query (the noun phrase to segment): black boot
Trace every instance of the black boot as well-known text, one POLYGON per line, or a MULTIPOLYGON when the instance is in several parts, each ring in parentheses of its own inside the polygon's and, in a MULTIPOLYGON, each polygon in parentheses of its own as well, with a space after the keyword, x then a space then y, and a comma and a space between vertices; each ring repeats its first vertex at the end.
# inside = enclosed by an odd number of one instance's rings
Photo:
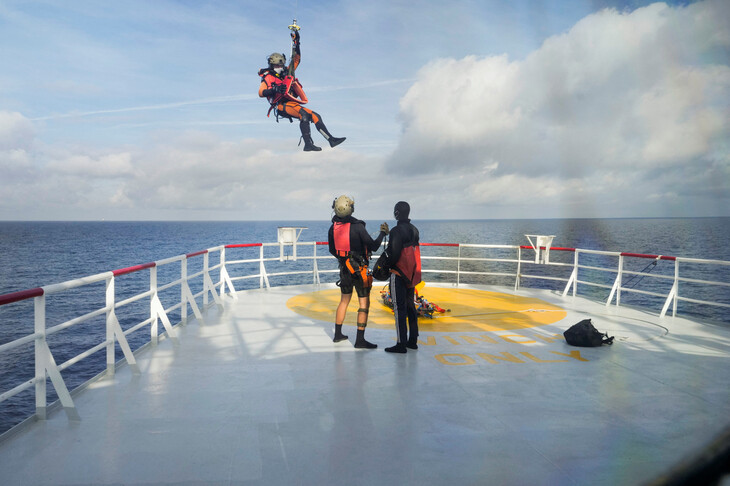
POLYGON ((356 342, 354 346, 356 348, 374 349, 377 348, 377 344, 371 343, 365 340, 364 335, 364 330, 357 329, 357 335, 356 342))
POLYGON ((418 349, 418 337, 416 336, 411 335, 408 339, 406 343, 406 347, 410 349, 414 349, 414 350, 418 349))
MULTIPOLYGON (((305 143, 303 150, 306 151, 321 151, 322 149, 314 145, 311 135, 310 126, 309 122, 301 121, 300 124, 300 128, 302 135, 302 139, 305 143)), ((301 139, 300 142, 301 145, 301 139)))
POLYGON ((342 137, 338 138, 331 135, 322 121, 321 120, 314 125, 317 129, 329 143, 332 148, 340 144, 346 140, 346 137, 342 137))
POLYGON ((333 342, 338 342, 349 339, 347 335, 342 334, 342 324, 338 324, 340 325, 335 324, 335 331, 334 335, 333 342))
POLYGON ((401 343, 399 343, 391 347, 385 348, 385 351, 391 353, 395 353, 402 354, 407 353, 407 347, 401 343))

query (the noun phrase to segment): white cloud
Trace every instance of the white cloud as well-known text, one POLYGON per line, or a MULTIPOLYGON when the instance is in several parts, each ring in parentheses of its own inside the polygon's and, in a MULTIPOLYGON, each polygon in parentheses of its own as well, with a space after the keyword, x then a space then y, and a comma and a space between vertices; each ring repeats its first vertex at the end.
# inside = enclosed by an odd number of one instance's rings
POLYGON ((52 172, 62 174, 75 175, 84 178, 105 178, 128 177, 134 174, 134 168, 132 163, 131 154, 128 152, 118 153, 104 154, 96 156, 84 154, 72 154, 50 162, 45 167, 52 172))
POLYGON ((120 189, 115 196, 117 201, 133 201, 137 208, 189 211, 203 210, 227 215, 231 218, 257 219, 270 218, 279 219, 288 214, 298 218, 305 214, 328 213, 323 202, 331 198, 332 189, 342 186, 342 174, 326 168, 358 164, 356 156, 344 150, 326 150, 318 153, 290 152, 290 148, 276 150, 282 144, 263 140, 226 141, 205 132, 191 132, 162 141, 151 150, 133 154, 134 177, 120 181, 120 189))
POLYGON ((32 123, 21 114, 16 112, 0 111, 0 151, 9 150, 26 150, 30 148, 35 136, 35 130, 32 123))
POLYGON ((727 132, 727 105, 723 107, 721 103, 722 96, 728 97, 730 90, 730 69, 725 65, 702 70, 691 68, 682 70, 656 84, 652 89, 643 94, 636 104, 636 116, 644 121, 645 133, 645 142, 641 153, 643 161, 648 164, 659 163, 683 162, 704 156, 714 148, 718 138, 727 132))
MULTIPOLYGON (((405 133, 389 163, 404 173, 431 173, 451 177, 455 174, 470 174, 469 189, 476 202, 495 202, 494 197, 485 198, 483 188, 508 199, 535 180, 533 189, 543 196, 547 204, 560 205, 562 196, 577 184, 573 181, 603 180, 614 170, 634 173, 632 180, 651 183, 655 170, 671 170, 678 182, 686 165, 729 164, 730 149, 727 145, 730 92, 730 3, 719 1, 708 1, 675 8, 659 3, 628 13, 609 9, 585 17, 566 33, 546 39, 542 46, 523 60, 510 61, 506 56, 435 60, 420 71, 418 79, 400 103, 405 133), (487 159, 499 164, 495 171, 478 174, 487 159), (499 187, 514 187, 516 191, 499 191, 499 187)), ((726 179, 720 192, 728 197, 730 182, 726 179)))

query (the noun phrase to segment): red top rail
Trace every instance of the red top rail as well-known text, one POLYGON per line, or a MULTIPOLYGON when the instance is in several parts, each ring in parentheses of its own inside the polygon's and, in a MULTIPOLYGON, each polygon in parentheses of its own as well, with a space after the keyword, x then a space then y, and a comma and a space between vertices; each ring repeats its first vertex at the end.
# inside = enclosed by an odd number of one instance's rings
POLYGON ((118 276, 132 273, 156 266, 156 263, 152 262, 153 263, 148 263, 129 267, 121 269, 113 270, 112 272, 114 276, 118 276))
POLYGON ((186 258, 189 258, 197 256, 208 253, 208 250, 203 250, 201 251, 191 253, 187 254, 186 253, 186 258))
POLYGON ((0 295, 0 305, 8 304, 40 296, 44 294, 44 290, 41 288, 35 288, 33 289, 25 290, 2 295, 0 295))

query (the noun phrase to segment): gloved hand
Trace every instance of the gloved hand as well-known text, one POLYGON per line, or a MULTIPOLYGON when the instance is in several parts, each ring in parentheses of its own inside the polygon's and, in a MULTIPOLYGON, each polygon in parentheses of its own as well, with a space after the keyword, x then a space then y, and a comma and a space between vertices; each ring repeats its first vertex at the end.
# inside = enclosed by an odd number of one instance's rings
POLYGON ((282 93, 282 94, 286 92, 286 87, 285 85, 281 83, 277 83, 277 84, 272 85, 272 89, 273 89, 278 93, 282 93))
POLYGON ((386 222, 383 222, 380 226, 380 231, 385 233, 387 236, 389 233, 389 228, 386 222))

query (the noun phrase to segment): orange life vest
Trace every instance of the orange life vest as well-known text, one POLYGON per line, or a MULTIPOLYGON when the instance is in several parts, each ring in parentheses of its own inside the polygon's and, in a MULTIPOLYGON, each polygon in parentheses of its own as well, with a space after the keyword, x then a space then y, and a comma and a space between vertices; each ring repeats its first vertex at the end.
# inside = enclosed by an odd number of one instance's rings
POLYGON ((334 222, 334 242, 337 255, 343 257, 347 257, 351 249, 350 242, 350 223, 334 222))
POLYGON ((277 76, 274 72, 269 69, 262 69, 259 74, 268 87, 273 87, 279 85, 289 85, 290 87, 285 95, 277 94, 276 95, 268 96, 267 99, 271 105, 282 102, 291 101, 301 104, 306 104, 308 100, 298 79, 295 78, 291 79, 288 75, 284 78, 277 76))

